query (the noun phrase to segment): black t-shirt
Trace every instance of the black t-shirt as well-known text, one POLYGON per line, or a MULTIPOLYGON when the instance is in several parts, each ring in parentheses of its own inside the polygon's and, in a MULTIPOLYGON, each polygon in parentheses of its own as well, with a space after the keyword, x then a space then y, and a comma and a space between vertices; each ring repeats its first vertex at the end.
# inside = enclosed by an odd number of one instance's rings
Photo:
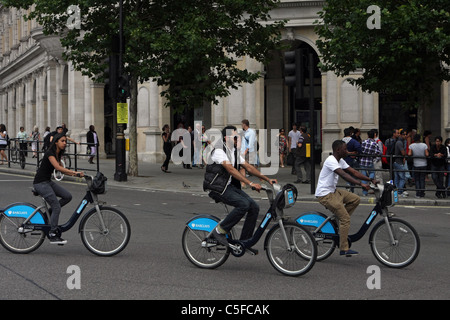
POLYGON ((49 156, 53 156, 57 159, 55 151, 54 151, 50 149, 45 153, 40 166, 35 176, 33 184, 35 184, 51 180, 51 176, 55 168, 54 167, 51 163, 49 159, 49 156))

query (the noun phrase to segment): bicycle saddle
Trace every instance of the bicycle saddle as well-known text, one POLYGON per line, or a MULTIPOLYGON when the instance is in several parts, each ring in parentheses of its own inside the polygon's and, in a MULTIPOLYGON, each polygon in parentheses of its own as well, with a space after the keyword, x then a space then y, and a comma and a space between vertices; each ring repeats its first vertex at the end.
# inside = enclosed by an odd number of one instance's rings
POLYGON ((40 195, 33 187, 32 190, 31 190, 34 196, 39 196, 40 195))

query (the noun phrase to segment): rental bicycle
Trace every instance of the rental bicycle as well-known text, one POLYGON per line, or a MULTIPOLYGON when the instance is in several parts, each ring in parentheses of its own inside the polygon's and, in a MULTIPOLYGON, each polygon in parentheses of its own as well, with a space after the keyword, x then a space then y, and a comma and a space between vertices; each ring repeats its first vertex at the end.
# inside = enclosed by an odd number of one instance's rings
MULTIPOLYGON (((82 218, 79 225, 79 231, 82 242, 87 249, 94 254, 101 256, 113 256, 124 250, 129 241, 131 232, 128 220, 124 214, 115 208, 104 206, 98 199, 98 194, 106 193, 106 178, 99 172, 95 177, 84 176, 88 187, 85 195, 71 217, 65 224, 58 226, 58 233, 66 232, 71 229, 82 215, 88 204, 95 205, 82 218)), ((50 230, 48 205, 42 196, 42 205, 38 207, 29 203, 15 203, 0 211, 0 242, 4 248, 14 253, 20 253, 24 254, 32 252, 41 246, 50 230)), ((33 195, 40 196, 33 190, 33 195)))
POLYGON ((22 146, 26 140, 18 139, 11 139, 12 144, 14 144, 10 151, 11 158, 11 162, 15 163, 19 163, 20 167, 23 169, 25 168, 26 162, 25 156, 27 151, 22 148, 22 146))
MULTIPOLYGON (((376 205, 370 212, 367 218, 358 232, 348 237, 349 247, 354 242, 360 240, 366 233, 375 219, 378 215, 382 216, 384 220, 379 221, 372 230, 369 237, 369 241, 372 252, 378 261, 387 266, 393 268, 403 268, 413 263, 419 254, 420 248, 420 240, 417 232, 408 222, 394 217, 387 209, 393 206, 398 202, 398 196, 397 191, 391 183, 386 183, 385 185, 371 186, 375 193, 376 197, 376 205)), ((317 260, 320 261, 328 258, 339 244, 339 230, 335 215, 328 215, 318 212, 306 212, 297 217, 295 221, 302 226, 308 227, 316 239, 318 246, 318 251, 317 260)))
POLYGON ((285 221, 283 213, 283 209, 294 206, 297 196, 297 189, 292 185, 287 185, 282 188, 278 185, 274 185, 272 189, 263 185, 262 189, 266 191, 270 204, 269 208, 252 238, 244 241, 235 239, 233 228, 228 235, 228 247, 220 244, 210 234, 221 220, 213 215, 200 215, 187 222, 182 237, 182 246, 187 259, 198 267, 212 269, 221 266, 228 258, 230 253, 236 257, 241 257, 248 251, 255 254, 255 250, 249 249, 257 243, 272 220, 277 222, 269 231, 265 239, 264 246, 267 256, 272 266, 281 273, 290 276, 299 276, 307 273, 314 266, 317 253, 316 241, 310 232, 304 227, 293 222, 285 221))

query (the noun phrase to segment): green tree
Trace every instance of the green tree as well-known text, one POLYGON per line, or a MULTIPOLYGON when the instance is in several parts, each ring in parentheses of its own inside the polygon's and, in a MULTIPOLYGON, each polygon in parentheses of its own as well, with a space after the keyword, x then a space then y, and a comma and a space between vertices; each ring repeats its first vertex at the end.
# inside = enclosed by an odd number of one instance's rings
POLYGON ((450 2, 446 0, 432 0, 428 1, 410 0, 389 1, 385 0, 328 0, 320 13, 316 31, 320 37, 317 44, 322 57, 321 69, 325 71, 333 71, 340 76, 346 76, 357 70, 362 70, 362 76, 349 80, 354 84, 369 92, 382 92, 389 95, 402 94, 407 97, 406 108, 418 108, 418 131, 422 133, 422 113, 432 101, 433 85, 450 80, 450 2), (374 4, 379 8, 379 12, 372 10, 374 4))
MULTIPOLYGON (((279 46, 280 30, 285 21, 270 22, 270 11, 277 6, 279 0, 219 0, 215 1, 193 0, 124 0, 124 27, 125 47, 124 56, 125 70, 131 75, 130 128, 130 163, 129 174, 133 176, 138 174, 137 161, 137 134, 136 128, 137 106, 137 90, 138 82, 153 80, 163 87, 162 95, 165 99, 166 105, 178 110, 184 110, 185 106, 192 108, 202 105, 205 100, 217 104, 219 97, 224 97, 230 94, 230 90, 244 83, 252 83, 261 76, 258 72, 252 72, 238 68, 236 57, 248 56, 264 64, 269 58, 269 52, 279 46)), ((117 1, 105 0, 0 0, 3 5, 26 9, 34 5, 33 10, 26 17, 35 19, 42 25, 45 34, 58 34, 65 49, 65 58, 73 62, 76 69, 98 81, 102 80, 102 73, 106 66, 104 60, 111 52, 111 39, 119 31, 119 7, 117 1), (77 5, 81 13, 81 29, 67 29, 67 22, 70 17, 69 5, 77 5)))

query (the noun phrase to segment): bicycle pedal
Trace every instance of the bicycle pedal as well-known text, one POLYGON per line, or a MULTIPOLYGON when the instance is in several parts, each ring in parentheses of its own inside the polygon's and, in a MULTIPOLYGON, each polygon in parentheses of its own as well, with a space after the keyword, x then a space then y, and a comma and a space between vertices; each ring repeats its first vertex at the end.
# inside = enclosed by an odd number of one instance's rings
POLYGON ((215 246, 219 245, 218 244, 217 240, 216 240, 212 238, 208 238, 208 239, 202 241, 202 247, 207 248, 215 246))
POLYGON ((250 254, 255 256, 258 255, 259 251, 256 249, 250 248, 246 248, 246 249, 250 254))

